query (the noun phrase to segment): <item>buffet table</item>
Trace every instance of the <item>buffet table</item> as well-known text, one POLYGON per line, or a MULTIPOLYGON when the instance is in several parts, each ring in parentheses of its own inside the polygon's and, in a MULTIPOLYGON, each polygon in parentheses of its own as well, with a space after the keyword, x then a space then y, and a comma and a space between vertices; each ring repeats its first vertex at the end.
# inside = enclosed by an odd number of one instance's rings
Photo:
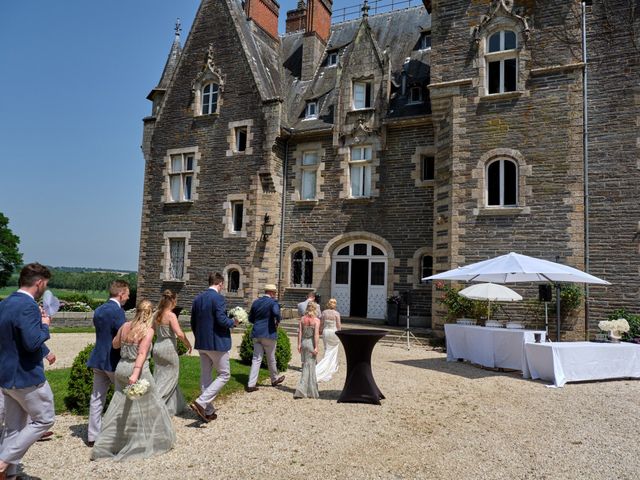
POLYGON ((525 348, 527 373, 534 379, 540 379, 552 382, 557 387, 561 387, 568 382, 622 378, 640 378, 640 345, 628 343, 560 342, 562 343, 526 343, 525 348))
POLYGON ((447 362, 462 359, 487 367, 520 370, 524 373, 526 369, 525 352, 524 347, 526 342, 534 342, 536 332, 544 339, 544 330, 511 329, 470 325, 450 324, 444 324, 447 350, 447 362))

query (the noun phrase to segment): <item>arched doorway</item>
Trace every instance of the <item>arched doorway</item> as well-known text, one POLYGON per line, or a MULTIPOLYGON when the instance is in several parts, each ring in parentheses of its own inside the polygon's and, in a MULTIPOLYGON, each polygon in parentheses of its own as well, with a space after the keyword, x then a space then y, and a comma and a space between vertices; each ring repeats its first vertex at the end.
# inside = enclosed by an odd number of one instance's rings
POLYGON ((377 319, 383 319, 385 314, 387 290, 387 254, 382 247, 372 242, 357 240, 337 247, 332 254, 332 282, 331 286, 332 296, 338 301, 338 310, 342 316, 363 317, 377 319))

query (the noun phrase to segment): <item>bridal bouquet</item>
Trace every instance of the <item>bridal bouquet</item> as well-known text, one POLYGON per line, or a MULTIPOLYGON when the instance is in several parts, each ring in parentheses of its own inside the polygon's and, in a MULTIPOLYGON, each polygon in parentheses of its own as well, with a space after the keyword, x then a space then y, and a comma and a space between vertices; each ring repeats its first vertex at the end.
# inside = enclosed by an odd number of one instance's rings
POLYGON ((124 392, 129 399, 135 400, 144 395, 148 391, 150 384, 146 379, 140 379, 133 384, 131 384, 124 388, 124 392))
POLYGON ((239 306, 238 306, 229 310, 228 315, 229 317, 237 319, 239 324, 243 324, 247 322, 248 318, 248 314, 245 309, 239 306))

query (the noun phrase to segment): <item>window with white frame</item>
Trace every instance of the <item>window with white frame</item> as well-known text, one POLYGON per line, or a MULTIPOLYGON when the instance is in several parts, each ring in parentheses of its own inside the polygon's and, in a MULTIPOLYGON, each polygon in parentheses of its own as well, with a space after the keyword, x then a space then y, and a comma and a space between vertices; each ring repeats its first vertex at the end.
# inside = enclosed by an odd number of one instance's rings
POLYGON ((359 81, 353 83, 353 109, 360 109, 371 108, 372 104, 372 83, 369 81, 359 81))
POLYGON ((486 40, 486 50, 485 57, 487 77, 487 92, 491 94, 510 92, 517 90, 517 63, 518 58, 517 43, 517 37, 515 31, 505 30, 501 30, 490 35, 486 40))
POLYGON ((303 152, 302 157, 302 172, 301 179, 300 198, 303 200, 312 200, 316 199, 317 178, 317 174, 319 162, 319 157, 318 152, 314 151, 303 152))
MULTIPOLYGON (((420 270, 420 279, 427 277, 433 275, 433 257, 430 255, 425 255, 421 257, 420 270)), ((426 281, 419 280, 423 283, 428 282, 426 281)))
POLYGON ((219 86, 214 83, 207 83, 202 90, 202 115, 206 115, 218 112, 217 111, 218 99, 219 86))
POLYGON ((349 169, 350 177, 350 194, 351 198, 368 197, 371 195, 372 148, 369 146, 353 146, 351 152, 349 169))
POLYGON ((244 203, 243 201, 235 201, 231 203, 232 213, 232 232, 238 232, 242 231, 243 227, 244 203))
POLYGON ((414 86, 410 88, 409 97, 409 103, 414 104, 421 103, 423 102, 422 95, 422 88, 419 86, 414 86))
POLYGON ((488 206, 501 207, 513 207, 517 206, 518 189, 518 169, 517 165, 514 161, 507 159, 499 159, 489 163, 486 168, 486 197, 488 206))
POLYGON ((435 160, 433 156, 423 155, 421 157, 421 181, 429 180, 433 180, 435 177, 435 160))
POLYGON ((245 152, 247 148, 247 126, 241 126, 239 127, 235 127, 234 131, 235 135, 235 152, 245 152))
POLYGON ((237 293, 240 287, 240 272, 236 269, 230 269, 227 273, 227 278, 226 280, 228 293, 237 293))
POLYGON ((338 62, 338 52, 329 52, 327 58, 327 65, 330 66, 336 65, 338 62))
POLYGON ((311 251, 303 249, 295 251, 292 256, 291 285, 297 287, 311 287, 313 283, 313 255, 311 251))
POLYGON ((185 262, 186 240, 185 238, 169 238, 169 251, 168 280, 179 281, 183 281, 185 276, 185 262))
POLYGON ((423 33, 422 31, 417 45, 417 50, 427 50, 431 49, 431 31, 424 31, 423 33))
POLYGON ((318 106, 316 101, 310 101, 306 103, 305 114, 305 118, 308 119, 313 119, 317 118, 317 108, 318 106))
POLYGON ((170 158, 169 185, 170 201, 175 202, 191 201, 192 197, 193 183, 195 167, 195 153, 173 154, 170 158))

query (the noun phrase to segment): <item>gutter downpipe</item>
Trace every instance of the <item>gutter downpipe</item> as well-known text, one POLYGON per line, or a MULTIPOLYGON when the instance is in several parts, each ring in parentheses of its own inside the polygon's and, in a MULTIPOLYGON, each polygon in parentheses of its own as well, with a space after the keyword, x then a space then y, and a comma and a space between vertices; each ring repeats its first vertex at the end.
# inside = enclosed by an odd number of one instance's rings
POLYGON ((282 264, 284 252, 284 236, 285 222, 286 206, 287 184, 288 160, 288 137, 285 141, 285 151, 283 165, 283 188, 281 206, 281 218, 280 243, 278 269, 278 285, 277 283, 279 299, 283 293, 281 292, 282 274, 282 264))
MULTIPOLYGON (((590 273, 590 261, 589 246, 590 242, 589 219, 589 165, 588 142, 588 98, 587 45, 586 22, 586 0, 582 0, 581 4, 582 16, 582 50, 583 72, 583 152, 584 204, 584 240, 585 272, 590 273)), ((584 321, 585 333, 585 340, 588 340, 589 334, 589 285, 585 283, 585 317, 584 321)))

